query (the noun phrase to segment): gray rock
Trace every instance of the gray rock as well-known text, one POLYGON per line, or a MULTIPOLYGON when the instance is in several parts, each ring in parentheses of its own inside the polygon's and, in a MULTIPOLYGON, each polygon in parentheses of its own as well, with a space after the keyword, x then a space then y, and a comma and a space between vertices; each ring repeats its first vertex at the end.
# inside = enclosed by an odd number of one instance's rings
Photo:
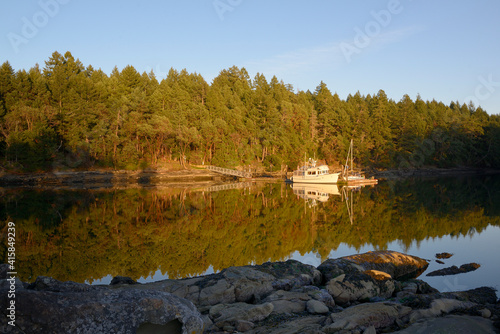
POLYGON ((464 264, 459 267, 455 266, 453 266, 433 271, 427 274, 426 276, 442 276, 453 275, 470 272, 470 271, 474 271, 480 267, 480 265, 476 263, 467 263, 469 264, 464 264))
POLYGON ((251 322, 242 320, 238 320, 235 324, 235 329, 240 332, 245 332, 250 330, 254 328, 255 326, 255 324, 251 322))
POLYGON ((436 333, 451 334, 461 333, 490 334, 496 333, 492 321, 477 316, 455 315, 447 315, 447 316, 421 320, 400 331, 395 332, 393 333, 406 334, 436 333))
MULTIPOLYGON (((191 302, 161 291, 137 290, 115 290, 104 288, 91 287, 73 282, 64 283, 51 279, 41 278, 36 281, 33 287, 39 289, 22 289, 16 292, 16 328, 8 327, 4 322, 0 322, 0 332, 5 333, 108 333, 135 333, 153 328, 181 328, 183 333, 201 333, 203 329, 203 323, 200 314, 191 302)), ((6 317, 7 298, 0 298, 2 317, 6 317)), ((6 291, 2 289, 0 293, 6 296, 6 291)))
POLYGON ((366 301, 381 298, 383 299, 391 297, 394 292, 398 283, 393 278, 400 278, 418 274, 424 270, 428 265, 427 261, 422 259, 397 252, 387 251, 379 251, 377 252, 371 252, 335 259, 328 260, 322 263, 318 268, 321 272, 326 280, 325 285, 328 291, 332 296, 336 303, 343 305, 348 305, 353 302, 358 301, 366 301))
POLYGON ((277 279, 273 283, 273 289, 278 290, 290 290, 292 289, 310 285, 319 285, 322 281, 322 273, 313 266, 305 264, 295 260, 289 260, 285 262, 268 262, 259 266, 255 266, 255 269, 272 275, 277 279))
POLYGON ((253 334, 325 334, 321 329, 326 317, 317 315, 313 316, 312 315, 298 318, 293 318, 286 320, 279 321, 278 323, 273 322, 269 324, 262 325, 261 327, 257 327, 246 333, 253 334))
POLYGON ((363 331, 363 334, 376 334, 376 330, 374 326, 373 325, 367 328, 363 331))
POLYGON ((329 281, 326 286, 327 291, 333 298, 336 304, 345 305, 355 301, 367 301, 373 298, 378 297, 387 298, 391 296, 395 289, 394 280, 378 281, 375 280, 371 277, 361 273, 356 275, 350 274, 347 276, 342 275, 329 281))
POLYGON ((335 303, 333 298, 328 292, 326 289, 319 289, 315 290, 312 290, 308 291, 308 295, 312 297, 314 299, 319 301, 323 303, 328 307, 334 307, 335 303))
MULTIPOLYGON (((130 287, 129 288, 152 289, 168 292, 189 300, 203 311, 217 304, 227 304, 237 302, 254 302, 262 299, 274 290, 287 290, 296 289, 313 284, 320 284, 322 277, 320 272, 312 266, 303 264, 292 259, 285 262, 266 263, 256 266, 230 267, 217 274, 182 280, 167 280, 130 287)), ((121 288, 127 288, 124 284, 121 288)))
POLYGON ((329 308, 323 303, 317 300, 316 300, 312 299, 314 300, 309 300, 306 304, 306 308, 309 313, 314 314, 325 314, 329 312, 329 308))
POLYGON ((309 294, 304 292, 290 291, 279 290, 274 292, 264 299, 264 301, 272 303, 274 307, 273 313, 278 314, 282 314, 299 313, 305 311, 307 301, 312 299, 309 294))
POLYGON ((100 288, 84 284, 69 281, 65 282, 62 282, 50 277, 42 276, 36 277, 35 283, 30 284, 28 288, 34 290, 39 291, 62 292, 83 292, 96 291, 100 288))
POLYGON ((402 318, 411 312, 411 308, 399 305, 400 304, 382 303, 371 303, 367 304, 362 304, 350 307, 339 313, 332 313, 330 316, 333 321, 331 325, 324 327, 323 331, 327 333, 335 333, 344 330, 353 330, 366 328, 372 326, 376 329, 386 327, 394 323, 396 319, 402 318))
POLYGON ((480 310, 479 309, 479 314, 484 318, 490 318, 491 316, 491 311, 489 309, 485 308, 480 310))
POLYGON ((224 328, 226 326, 231 326, 235 327, 240 326, 245 326, 245 324, 240 321, 254 322, 263 320, 269 316, 273 310, 273 304, 269 303, 255 305, 240 302, 232 304, 219 304, 210 308, 209 314, 215 325, 220 328, 224 328))
POLYGON ((450 312, 460 310, 467 310, 477 305, 471 302, 456 300, 458 299, 452 299, 442 298, 440 299, 436 299, 432 301, 429 308, 423 309, 414 310, 409 314, 408 321, 409 323, 413 323, 421 319, 435 317, 450 313, 450 312))

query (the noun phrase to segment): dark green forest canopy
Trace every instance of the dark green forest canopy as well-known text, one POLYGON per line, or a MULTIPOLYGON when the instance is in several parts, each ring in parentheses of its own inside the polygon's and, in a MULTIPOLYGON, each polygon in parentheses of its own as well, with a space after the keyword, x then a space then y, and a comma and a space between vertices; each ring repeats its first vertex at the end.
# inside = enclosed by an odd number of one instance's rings
POLYGON ((32 171, 100 167, 136 169, 162 166, 174 161, 185 167, 191 164, 210 164, 230 167, 250 165, 276 171, 284 166, 295 168, 305 154, 323 159, 329 164, 338 167, 346 157, 350 140, 354 139, 356 163, 365 167, 384 168, 417 168, 427 166, 445 167, 464 166, 487 168, 500 168, 500 115, 488 115, 481 107, 453 102, 448 105, 435 101, 424 101, 418 96, 414 102, 407 94, 397 102, 389 99, 382 89, 374 95, 363 96, 359 92, 342 100, 321 82, 314 92, 294 91, 292 86, 272 77, 270 81, 258 73, 252 80, 246 70, 235 66, 223 70, 209 85, 200 74, 172 69, 160 83, 153 73, 139 73, 132 65, 119 70, 115 67, 110 75, 83 64, 69 52, 62 54, 54 52, 41 69, 37 64, 32 69, 15 71, 7 61, 0 68, 0 162, 3 169, 32 171))

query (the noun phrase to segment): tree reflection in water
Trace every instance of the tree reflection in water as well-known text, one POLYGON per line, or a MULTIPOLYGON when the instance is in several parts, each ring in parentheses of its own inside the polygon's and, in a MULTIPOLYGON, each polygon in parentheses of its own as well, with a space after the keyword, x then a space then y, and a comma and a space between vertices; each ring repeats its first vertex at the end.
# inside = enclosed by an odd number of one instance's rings
MULTIPOLYGON (((381 183, 349 194, 355 219, 351 222, 344 196, 330 193, 326 201, 317 201, 315 206, 304 205, 304 198, 296 195, 289 185, 282 183, 271 184, 257 183, 238 189, 226 190, 183 188, 107 190, 47 190, 3 189, 0 209, 2 238, 6 236, 6 221, 16 222, 16 254, 20 278, 24 281, 33 281, 38 275, 50 276, 63 281, 89 282, 110 275, 128 276, 137 279, 151 275, 159 270, 173 279, 202 274, 211 266, 216 271, 229 267, 288 259, 294 251, 303 254, 312 252, 324 259, 342 243, 358 249, 370 245, 375 249, 386 249, 387 245, 396 240, 407 248, 415 242, 446 235, 461 236, 478 234, 490 225, 500 225, 500 209, 493 204, 500 203, 498 188, 500 177, 471 177, 460 179, 420 180, 414 179, 381 183)), ((0 246, 0 255, 5 262, 7 255, 4 239, 0 246)))

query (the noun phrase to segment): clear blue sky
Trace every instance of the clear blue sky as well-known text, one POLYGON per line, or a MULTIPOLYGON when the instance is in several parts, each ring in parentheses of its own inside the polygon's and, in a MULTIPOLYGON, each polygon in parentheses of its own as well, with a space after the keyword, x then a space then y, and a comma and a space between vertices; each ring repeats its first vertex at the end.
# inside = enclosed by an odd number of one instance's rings
POLYGON ((120 69, 129 64, 141 72, 153 70, 161 80, 171 67, 199 73, 210 83, 221 70, 232 66, 245 67, 253 78, 257 72, 263 73, 269 81, 275 75, 296 89, 313 91, 322 80, 344 100, 349 93, 375 94, 382 88, 389 97, 397 101, 406 93, 414 100, 419 93, 425 101, 435 99, 447 104, 453 101, 463 102, 472 99, 491 114, 500 114, 500 0, 465 1, 461 0, 305 1, 221 0, 145 1, 45 0, 35 1, 1 0, 0 5, 0 63, 8 60, 15 70, 32 68, 37 62, 42 67, 54 51, 69 52, 86 64, 110 73, 115 65, 120 69))

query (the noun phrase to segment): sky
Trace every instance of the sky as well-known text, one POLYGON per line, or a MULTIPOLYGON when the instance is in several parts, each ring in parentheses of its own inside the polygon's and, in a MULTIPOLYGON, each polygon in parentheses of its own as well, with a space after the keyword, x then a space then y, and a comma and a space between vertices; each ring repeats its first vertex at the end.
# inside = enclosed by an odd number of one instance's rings
POLYGON ((500 114, 500 0, 463 1, 399 0, 316 1, 280 0, 217 0, 149 1, 41 0, 37 1, 1 0, 0 5, 0 63, 8 61, 15 70, 29 69, 37 64, 42 68, 55 50, 63 54, 68 50, 86 66, 91 65, 109 74, 115 66, 120 70, 131 64, 141 73, 153 71, 159 79, 163 79, 171 68, 200 73, 209 84, 222 70, 233 66, 244 67, 252 78, 258 73, 264 74, 268 81, 274 76, 298 90, 313 92, 322 81, 343 99, 359 91, 362 95, 375 94, 382 88, 390 99, 398 101, 407 93, 414 101, 419 94, 423 100, 437 100, 448 104, 453 101, 478 104, 490 114, 500 114))

